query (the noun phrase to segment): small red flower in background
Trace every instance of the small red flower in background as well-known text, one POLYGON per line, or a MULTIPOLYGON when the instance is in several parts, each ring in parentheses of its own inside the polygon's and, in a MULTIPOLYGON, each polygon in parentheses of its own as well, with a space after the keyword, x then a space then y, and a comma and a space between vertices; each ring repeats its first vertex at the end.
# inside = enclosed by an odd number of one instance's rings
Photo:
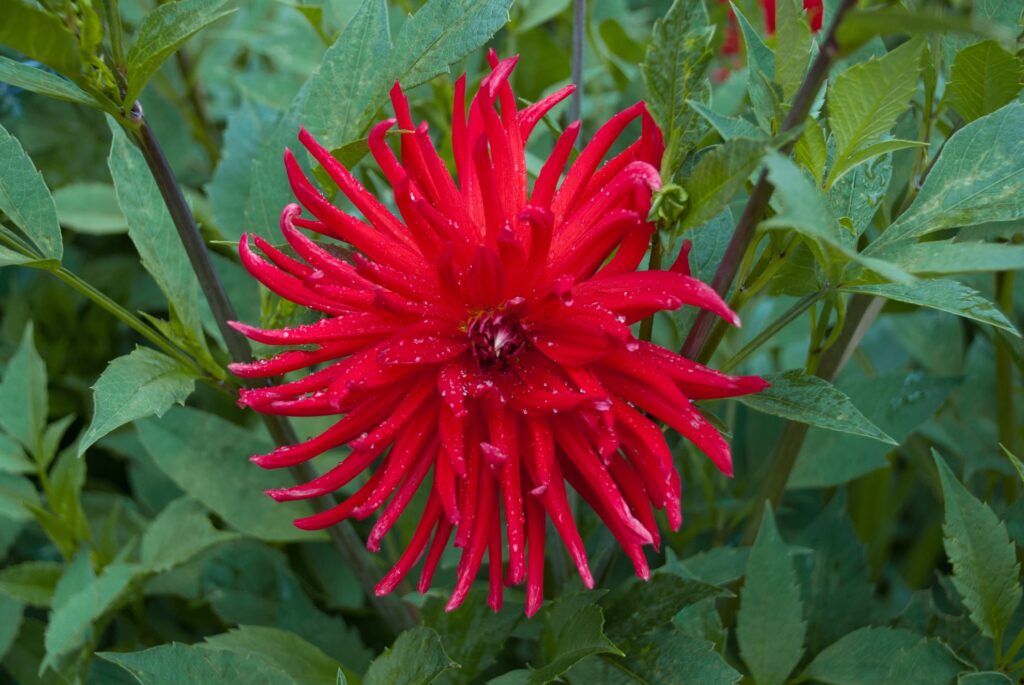
POLYGON ((737 317, 711 288, 689 275, 685 252, 671 271, 638 272, 654 227, 646 221, 663 149, 661 133, 641 102, 616 115, 600 129, 561 178, 579 131, 578 121, 563 132, 530 190, 523 145, 542 117, 572 91, 568 87, 520 111, 508 80, 518 58, 498 61, 492 51, 490 75, 485 76, 465 116, 466 76, 456 81, 452 134, 457 185, 433 147, 425 124, 415 125, 399 85, 391 91, 396 118, 378 123, 368 136, 371 153, 392 185, 399 216, 395 216, 304 130, 299 138, 366 220, 339 211, 312 186, 289 151, 285 159, 292 189, 314 219, 302 219, 299 205, 286 206, 280 224, 285 238, 300 259, 290 257, 256 236, 244 236, 240 255, 248 271, 274 293, 326 315, 314 324, 268 331, 237 323, 235 328, 259 343, 308 348, 287 350, 270 359, 232 365, 239 377, 267 377, 324 364, 300 380, 242 392, 241 403, 258 411, 294 416, 344 415, 330 428, 310 440, 252 458, 263 468, 289 467, 348 444, 351 454, 310 483, 269 492, 277 500, 305 499, 335 492, 369 469, 367 482, 335 508, 295 521, 300 528, 316 529, 381 511, 366 544, 373 552, 421 486, 430 492, 410 544, 376 589, 380 595, 391 591, 426 552, 418 589, 425 592, 451 535, 462 552, 449 611, 462 603, 486 553, 490 559, 490 606, 500 608, 503 583, 527 583, 527 614, 541 606, 546 518, 550 518, 588 588, 594 584, 567 498, 566 481, 607 524, 642 578, 650 575, 642 546, 660 542, 652 508, 665 509, 673 530, 681 524, 680 480, 663 433, 652 418, 661 419, 704 451, 724 473, 731 474, 730 447, 690 402, 757 392, 767 385, 757 377, 728 377, 633 336, 629 326, 661 310, 698 305, 738 324, 737 317), (306 236, 299 227, 334 238, 355 248, 347 261, 306 236), (628 124, 641 119, 640 138, 602 165, 602 161, 628 124), (385 133, 396 125, 403 130, 400 162, 385 142, 385 133), (505 528, 508 569, 502 579, 505 528))
MULTIPOLYGON (((735 16, 730 8, 727 30, 721 49, 723 55, 733 55, 740 53, 740 38, 735 16)), ((808 18, 812 31, 817 32, 821 30, 823 19, 823 5, 822 0, 803 0, 803 6, 808 18)), ((775 34, 776 22, 776 0, 760 0, 764 18, 766 32, 770 35, 775 34)), ((730 0, 720 0, 720 4, 725 4, 730 0)))

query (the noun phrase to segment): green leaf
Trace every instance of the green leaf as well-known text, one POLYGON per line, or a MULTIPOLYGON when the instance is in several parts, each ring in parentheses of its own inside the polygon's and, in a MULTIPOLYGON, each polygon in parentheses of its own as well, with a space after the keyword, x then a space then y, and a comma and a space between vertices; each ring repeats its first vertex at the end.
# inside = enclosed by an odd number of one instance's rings
POLYGON ((186 41, 194 34, 218 19, 231 13, 233 9, 221 9, 225 0, 177 0, 161 5, 146 15, 137 31, 133 42, 127 53, 127 88, 124 100, 128 103, 134 103, 147 83, 165 61, 186 41))
MULTIPOLYGON (((132 144, 119 126, 108 119, 113 136, 108 162, 113 180, 118 202, 128 222, 128 234, 139 253, 144 267, 152 276, 168 300, 173 312, 181 322, 194 346, 204 339, 198 308, 200 293, 199 284, 165 204, 140 150, 132 144)), ((165 4, 161 9, 174 6, 165 4)))
POLYGON ((957 681, 957 685, 1014 685, 1012 680, 1006 675, 1002 673, 994 671, 965 673, 957 681))
POLYGON ((911 97, 916 92, 920 66, 921 42, 909 41, 880 58, 873 58, 850 68, 836 77, 828 94, 827 102, 830 126, 836 141, 835 159, 825 184, 830 187, 847 172, 859 163, 886 150, 881 150, 865 157, 866 152, 892 130, 898 117, 909 107, 911 97))
POLYGON ((874 255, 884 246, 897 241, 910 239, 948 228, 974 225, 994 221, 1010 221, 1024 216, 1024 103, 1014 102, 965 126, 950 137, 912 204, 865 252, 874 255))
POLYGON ((3 433, 0 433, 0 473, 20 474, 25 473, 32 473, 37 470, 37 466, 30 461, 21 445, 3 433))
POLYGON ((256 685, 301 685, 269 659, 250 652, 242 653, 199 646, 173 643, 137 652, 123 653, 99 652, 97 656, 118 665, 136 679, 139 685, 180 685, 184 683, 201 683, 205 685, 237 685, 241 683, 256 685))
POLYGON ((808 627, 806 644, 810 653, 815 654, 845 634, 871 622, 874 610, 874 588, 869 579, 870 572, 866 554, 846 513, 846 497, 840 492, 801 536, 799 543, 811 549, 810 566, 801 574, 808 627))
POLYGON ((142 538, 140 556, 140 562, 148 572, 157 573, 164 572, 182 564, 214 545, 238 538, 237 534, 215 529, 211 524, 205 509, 195 500, 184 497, 176 500, 163 509, 146 530, 142 538))
POLYGON ((962 34, 994 39, 1011 43, 1017 35, 1013 29, 987 21, 981 21, 943 10, 941 6, 933 8, 926 4, 909 10, 899 6, 874 6, 854 9, 847 14, 837 31, 837 41, 843 51, 853 50, 875 37, 889 35, 918 35, 935 33, 962 34))
MULTIPOLYGON (((382 0, 364 0, 339 37, 327 51, 317 70, 305 84, 271 133, 265 136, 259 152, 252 161, 251 180, 244 213, 246 227, 269 236, 276 226, 281 208, 293 199, 281 162, 282 149, 293 144, 301 122, 327 149, 335 149, 361 137, 387 99, 389 91, 397 79, 407 89, 447 72, 451 63, 474 51, 506 23, 511 0, 431 0, 405 21, 393 47, 389 36, 387 4, 382 0)), ((299 153, 300 163, 307 156, 299 153)))
POLYGON ((714 648, 714 643, 689 637, 676 627, 655 630, 639 637, 632 645, 626 657, 620 660, 624 669, 639 678, 641 683, 670 683, 674 685, 734 685, 740 681, 742 675, 731 667, 714 648))
POLYGON ((243 625, 228 632, 205 638, 205 645, 213 649, 230 651, 242 655, 257 655, 269 660, 293 678, 298 685, 336 685, 340 665, 316 647, 293 633, 275 628, 243 625))
MULTIPOLYGON (((827 197, 816 187, 811 179, 790 159, 777 152, 771 152, 764 157, 770 180, 775 188, 772 201, 779 213, 759 224, 763 229, 780 229, 791 228, 891 280, 904 282, 913 279, 901 269, 887 262, 862 255, 856 251, 856 236, 840 224, 827 197)), ((819 259, 827 258, 822 255, 819 259)))
POLYGON ((42 453, 42 440, 47 418, 48 400, 46 368, 34 345, 32 321, 25 328, 19 346, 9 361, 0 388, 0 427, 9 435, 17 440, 39 460, 42 453))
POLYGON ((282 629, 296 634, 354 670, 361 672, 369 665, 372 654, 362 643, 358 631, 344 622, 339 616, 326 614, 318 608, 306 593, 308 579, 299 577, 291 570, 288 559, 283 552, 244 538, 212 548, 199 558, 198 568, 191 564, 181 567, 178 571, 158 576, 147 585, 147 591, 172 593, 205 600, 224 624, 257 625, 282 629))
POLYGON ((803 132, 797 142, 794 149, 794 157, 803 167, 810 171, 816 184, 822 185, 828 154, 824 130, 820 123, 812 118, 808 118, 803 132))
POLYGON ((442 673, 458 666, 449 659, 442 646, 440 638, 434 630, 420 626, 404 632, 396 639, 393 645, 371 663, 364 679, 364 685, 428 685, 442 673))
POLYGON ((933 454, 940 476, 945 504, 944 545, 953 567, 952 580, 970 613, 971 620, 979 627, 984 635, 999 642, 1021 599, 1020 566, 1016 559, 1015 548, 1008 535, 1004 524, 997 518, 988 505, 978 500, 957 480, 941 456, 933 450, 933 454))
POLYGON ((836 431, 867 437, 893 445, 898 444, 862 414, 849 398, 826 380, 797 369, 764 376, 772 385, 760 393, 736 398, 742 403, 758 411, 795 421, 836 431))
POLYGON ((58 17, 43 10, 34 3, 23 0, 0 0, 0 15, 4 20, 0 25, 0 44, 12 48, 29 57, 45 64, 70 77, 78 77, 80 68, 79 50, 73 35, 58 17))
POLYGON ((45 634, 46 655, 40 667, 40 673, 54 666, 58 658, 84 645, 89 640, 93 624, 113 609, 125 595, 131 583, 139 574, 139 567, 133 564, 115 563, 107 567, 101 575, 84 588, 68 598, 65 602, 54 607, 45 634))
POLYGON ((702 3, 676 0, 662 19, 656 21, 641 69, 647 91, 647 100, 652 115, 661 128, 666 139, 666 154, 662 170, 664 178, 671 178, 680 166, 689 147, 695 143, 694 136, 699 119, 696 113, 687 103, 690 98, 697 99, 705 90, 705 74, 713 53, 711 47, 714 29, 708 25, 708 18, 702 3))
MULTIPOLYGON (((615 642, 632 641, 645 633, 668 623, 683 608, 704 599, 724 594, 723 590, 713 585, 667 573, 655 573, 648 582, 631 581, 607 596, 602 602, 608 637, 615 642)), ((626 653, 632 653, 632 648, 625 647, 626 653)))
POLYGON ((40 561, 26 561, 0 570, 0 593, 25 604, 38 607, 49 607, 59 579, 64 570, 64 566, 58 562, 40 561))
POLYGON ((0 596, 0 660, 2 660, 17 638, 22 621, 24 608, 22 604, 8 597, 0 596))
POLYGON ((520 612, 508 610, 495 613, 487 605, 487 591, 480 587, 472 589, 458 611, 448 612, 444 610, 445 601, 438 597, 431 598, 423 609, 424 624, 438 632, 447 654, 461 666, 456 675, 460 681, 470 680, 490 666, 513 631, 520 623, 522 616, 520 612))
POLYGON ((81 104, 93 107, 99 107, 95 100, 71 81, 48 72, 42 69, 19 62, 4 56, 0 56, 0 81, 21 88, 53 98, 77 104, 81 104))
POLYGON ((766 505, 758 535, 748 557, 745 580, 740 596, 740 607, 737 617, 736 631, 740 654, 758 685, 781 685, 799 662, 804 650, 803 642, 807 626, 802 617, 803 608, 795 573, 785 544, 779 535, 772 510, 766 505))
POLYGON ((128 232, 128 223, 118 203, 114 186, 105 183, 83 182, 65 186, 54 192, 53 197, 60 223, 80 233, 94 235, 108 235, 128 232))
POLYGON ((276 503, 263 494, 265 490, 288 485, 287 476, 279 472, 266 471, 250 463, 249 456, 269 452, 274 446, 261 431, 232 424, 214 415, 188 408, 174 408, 160 419, 144 419, 135 424, 140 440, 159 468, 169 476, 186 492, 222 518, 236 530, 265 540, 280 541, 308 541, 319 536, 294 528, 291 519, 312 514, 311 506, 303 502, 284 504, 276 503))
POLYGON ((879 257, 897 264, 909 272, 916 274, 943 274, 996 271, 1010 271, 1024 269, 1024 246, 1012 244, 941 240, 922 242, 904 242, 892 244, 880 253, 879 257))
POLYGON ((952 75, 947 92, 950 105, 967 123, 995 111, 1014 100, 1021 89, 1021 77, 1024 72, 1024 63, 1014 54, 994 40, 987 40, 965 48, 957 54, 952 66, 952 75))
POLYGON ((153 416, 161 417, 174 403, 183 405, 193 390, 196 376, 192 371, 183 367, 181 363, 153 350, 139 347, 129 354, 113 360, 104 371, 93 387, 95 408, 92 420, 79 442, 78 453, 83 454, 95 442, 118 427, 144 417, 153 416))
POLYGON ((894 661, 899 655, 919 642, 920 636, 907 630, 882 627, 864 627, 845 636, 818 654, 802 673, 801 678, 833 685, 865 685, 885 682, 885 678, 894 661))
POLYGON ((689 197, 686 213, 680 225, 682 231, 705 224, 719 214, 743 187, 748 178, 758 167, 768 148, 765 141, 736 138, 715 147, 702 156, 684 183, 684 187, 689 197))
MULTIPOLYGON (((876 376, 858 378, 840 383, 839 387, 872 422, 902 444, 915 430, 928 420, 962 382, 960 376, 931 376, 918 371, 898 371, 876 376)), ((875 470, 889 466, 887 456, 892 447, 870 439, 812 428, 802 449, 788 484, 788 488, 820 488, 838 485, 875 470)))
POLYGON ((934 639, 922 639, 916 644, 900 653, 886 674, 883 685, 934 685, 938 683, 953 683, 958 674, 968 667, 967 663, 959 658, 943 643, 934 639))
POLYGON ((893 167, 891 155, 883 155, 865 164, 857 166, 835 183, 828 191, 828 197, 837 217, 849 219, 856 237, 862 235, 867 228, 882 205, 892 177, 893 167))
POLYGON ((542 643, 547 661, 544 665, 531 672, 525 681, 530 685, 544 685, 564 673, 585 657, 601 654, 624 655, 603 633, 604 617, 600 607, 592 603, 595 598, 591 593, 562 596, 544 609, 544 635, 542 643))
POLYGON ((54 202, 42 177, 18 141, 4 128, 0 125, 0 209, 31 241, 42 257, 59 261, 63 254, 62 239, 54 202))
POLYGON ((0 267, 9 266, 22 265, 45 264, 45 262, 26 256, 20 253, 2 246, 0 246, 0 267))
POLYGON ((874 295, 897 301, 933 308, 1001 328, 1020 336, 1015 327, 996 306, 976 291, 958 281, 941 279, 919 281, 911 285, 894 283, 851 286, 841 288, 847 292, 874 295))
POLYGON ((730 117, 719 114, 703 104, 692 99, 686 101, 687 106, 694 110, 704 118, 719 134, 725 140, 730 140, 734 138, 767 139, 767 134, 755 125, 741 117, 730 117))
POLYGON ((802 3, 797 0, 780 0, 776 5, 776 59, 775 80, 782 88, 784 99, 789 102, 802 84, 811 54, 812 40, 810 28, 802 3))

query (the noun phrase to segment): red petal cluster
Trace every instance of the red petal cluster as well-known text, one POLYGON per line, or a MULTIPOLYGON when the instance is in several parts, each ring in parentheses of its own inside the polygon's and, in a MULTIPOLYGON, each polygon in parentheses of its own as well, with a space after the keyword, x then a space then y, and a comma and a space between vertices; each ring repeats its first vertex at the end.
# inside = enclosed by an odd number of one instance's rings
POLYGON ((657 418, 699 446, 726 475, 731 472, 729 446, 690 401, 756 392, 766 385, 759 377, 728 377, 633 336, 630 326, 658 311, 689 305, 709 309, 737 325, 737 317, 710 287, 689 275, 685 254, 673 270, 637 272, 654 228, 647 219, 663 149, 661 134, 642 102, 610 118, 562 175, 580 129, 578 122, 565 129, 530 189, 523 145, 543 116, 572 91, 569 87, 521 110, 508 80, 518 58, 499 60, 491 53, 491 68, 466 111, 466 76, 456 81, 452 142, 457 184, 433 146, 425 123, 415 124, 399 85, 390 93, 396 116, 373 127, 368 148, 394 190, 395 215, 304 130, 299 138, 363 217, 359 219, 336 208, 310 183, 289 151, 285 159, 291 186, 312 220, 294 203, 283 210, 280 228, 296 259, 255 236, 243 237, 239 251, 247 271, 276 294, 326 315, 316 323, 274 331, 236 323, 236 329, 260 343, 293 347, 269 359, 232 365, 235 375, 263 378, 315 367, 299 380, 242 392, 240 403, 258 411, 293 416, 341 416, 329 429, 309 440, 252 458, 263 468, 289 467, 347 444, 349 455, 309 483, 269 492, 277 500, 309 499, 339 490, 367 470, 370 476, 350 497, 327 511, 295 521, 300 528, 315 529, 380 512, 366 546, 374 551, 418 490, 430 492, 410 544, 376 591, 390 593, 425 553, 419 588, 426 591, 450 536, 462 551, 449 610, 462 603, 486 555, 489 559, 492 608, 502 604, 502 584, 527 583, 527 614, 536 612, 542 601, 546 520, 550 518, 588 588, 594 582, 567 498, 567 482, 606 523, 643 578, 649 574, 642 546, 660 542, 652 508, 665 509, 672 528, 681 525, 679 476, 657 418), (603 161, 628 124, 641 120, 639 139, 607 161, 603 161), (308 229, 353 247, 346 259, 298 229, 308 229), (398 161, 384 137, 395 124, 403 130, 398 161))

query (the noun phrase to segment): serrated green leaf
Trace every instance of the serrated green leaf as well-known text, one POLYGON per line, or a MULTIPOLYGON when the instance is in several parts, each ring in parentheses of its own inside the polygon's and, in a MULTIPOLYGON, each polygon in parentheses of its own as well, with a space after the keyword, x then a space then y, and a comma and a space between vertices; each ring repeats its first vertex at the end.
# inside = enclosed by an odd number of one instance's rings
POLYGON ((952 66, 952 75, 947 92, 950 106, 968 123, 995 111, 1012 101, 1021 90, 1021 77, 1024 72, 1024 63, 1014 54, 994 40, 987 40, 965 48, 957 54, 952 66))
POLYGON ((249 457, 270 451, 274 446, 262 431, 241 427, 211 414, 188 408, 173 408, 160 419, 142 419, 135 424, 141 442, 159 468, 186 492, 239 531, 265 540, 280 541, 308 541, 318 536, 295 528, 291 519, 312 514, 312 509, 307 503, 278 504, 263 495, 265 490, 290 484, 281 474, 260 469, 249 462, 249 457))
POLYGON ((457 667, 446 654, 442 646, 440 638, 434 630, 420 626, 404 632, 397 638, 393 645, 371 663, 364 679, 364 685, 428 685, 444 671, 457 667))
POLYGON ((847 292, 875 295, 889 299, 932 308, 944 311, 1004 329, 1019 336, 1015 327, 996 306, 976 291, 958 281, 941 279, 919 281, 911 285, 894 283, 851 286, 842 288, 847 292))
POLYGON ((760 393, 736 398, 742 403, 756 410, 791 420, 836 431, 867 437, 893 445, 898 444, 862 414, 848 397, 827 381, 799 370, 791 370, 783 373, 771 374, 764 376, 772 385, 760 393))
POLYGON ((671 683, 675 685, 733 685, 740 682, 741 674, 731 667, 714 648, 714 643, 689 637, 675 627, 657 630, 639 637, 632 645, 625 658, 621 659, 622 667, 639 678, 633 683, 671 683))
POLYGON ((457 674, 448 674, 456 677, 461 682, 471 680, 490 666, 522 618, 521 612, 507 611, 493 612, 487 604, 487 592, 483 588, 477 587, 472 589, 458 611, 448 612, 444 610, 445 601, 437 597, 430 599, 422 611, 424 624, 437 632, 447 653, 460 667, 457 674))
POLYGON ((803 132, 795 145, 794 152, 795 159, 810 172, 818 185, 822 184, 828 155, 824 129, 815 119, 808 118, 803 132))
POLYGON ((776 59, 775 80, 782 88, 784 98, 787 102, 791 100, 803 81, 811 55, 812 39, 810 28, 802 3, 797 0, 779 0, 776 4, 776 59))
POLYGON ((116 193, 112 185, 104 183, 82 182, 65 186, 54 192, 53 197, 60 223, 80 233, 92 235, 107 235, 125 233, 128 229, 128 223, 118 203, 116 193))
POLYGON ((184 683, 201 683, 205 685, 236 685, 243 683, 266 685, 300 685, 293 678, 267 658, 250 652, 240 653, 201 646, 172 643, 137 652, 123 653, 99 652, 97 656, 118 665, 133 677, 141 685, 180 685, 184 683))
POLYGON ((113 360, 104 371, 93 387, 94 395, 94 412, 92 420, 79 442, 78 451, 80 455, 99 439, 121 426, 141 418, 152 416, 161 417, 174 403, 183 405, 194 388, 195 374, 190 370, 182 367, 181 363, 153 350, 139 347, 129 354, 113 360))
MULTIPOLYGON (((631 581, 602 599, 602 607, 608 628, 606 633, 610 639, 617 643, 634 640, 645 633, 668 623, 683 608, 701 600, 723 594, 722 589, 710 584, 666 573, 655 573, 648 582, 631 581)), ((631 648, 623 647, 628 654, 631 648)))
POLYGON ((48 400, 46 368, 35 347, 33 336, 33 326, 31 322, 25 327, 18 349, 8 362, 0 388, 0 425, 6 433, 17 440, 39 460, 42 451, 42 440, 47 418, 48 400))
POLYGON ((799 662, 804 650, 803 642, 807 626, 802 617, 803 609, 796 577, 787 549, 777 530, 773 512, 766 506, 758 535, 748 557, 745 582, 740 594, 740 607, 737 617, 736 631, 740 654, 758 685, 781 685, 799 662))
POLYGON ((130 142, 121 127, 108 119, 113 136, 108 162, 113 180, 118 202, 128 222, 128 234, 138 251, 145 269, 152 275, 191 339, 191 344, 199 346, 204 339, 198 305, 200 294, 199 284, 163 199, 140 150, 130 142))
POLYGON ((853 233, 859 237, 868 227, 882 205, 893 174, 892 155, 883 155, 854 168, 835 183, 828 191, 828 197, 837 217, 849 219, 853 227, 853 233))
POLYGON ((907 630, 882 627, 866 627, 850 633, 822 651, 801 673, 801 678, 833 685, 867 685, 871 683, 883 683, 895 659, 906 650, 920 642, 921 636, 907 630))
POLYGON ((950 137, 910 207, 875 241, 864 250, 868 254, 880 253, 882 247, 894 242, 911 239, 947 228, 975 225, 993 221, 1008 221, 1024 216, 1024 103, 1014 102, 965 126, 950 137))
POLYGON ((231 13, 233 9, 222 9, 225 0, 176 0, 159 6, 145 16, 127 53, 127 88, 124 101, 134 103, 149 80, 166 60, 187 40, 197 32, 218 19, 231 13))
POLYGON ((112 610, 124 596, 132 581, 138 576, 140 569, 136 564, 114 563, 107 567, 100 576, 55 608, 51 614, 45 635, 46 655, 39 669, 40 673, 54 666, 58 658, 84 645, 89 638, 93 623, 112 610))
POLYGON ((564 595, 543 609, 544 631, 543 644, 546 660, 545 664, 529 672, 525 682, 529 685, 544 685, 567 671, 585 657, 601 654, 624 655, 604 634, 604 617, 601 608, 592 602, 599 598, 591 594, 564 595))
POLYGON ((836 141, 836 154, 825 185, 830 187, 849 170, 869 157, 864 156, 871 146, 879 143, 894 127, 897 119, 909 106, 911 98, 916 91, 920 67, 921 42, 909 41, 880 58, 875 58, 852 67, 836 77, 827 97, 829 124, 836 141))
POLYGON ((238 538, 237 534, 216 529, 211 525, 206 510, 194 500, 183 496, 165 507, 145 531, 141 541, 140 562, 147 572, 156 573, 164 572, 184 563, 201 552, 217 544, 238 538))
MULTIPOLYGON (((770 152, 764 158, 771 182, 775 188, 772 200, 778 214, 760 223, 760 227, 766 229, 780 229, 791 228, 873 271, 893 281, 906 282, 914 280, 905 271, 887 262, 861 254, 856 251, 856 236, 839 223, 827 198, 814 184, 812 180, 790 159, 777 152, 770 152)), ((823 252, 819 250, 819 259, 827 259, 823 252)))
POLYGON ((768 135, 754 124, 741 117, 728 117, 717 113, 705 105, 694 100, 687 100, 687 106, 699 114, 715 129, 724 140, 729 140, 735 138, 748 138, 754 140, 762 139, 767 141, 768 135))
POLYGON ((689 99, 698 99, 704 88, 705 75, 712 55, 711 41, 715 31, 708 24, 708 18, 702 3, 676 0, 662 19, 655 22, 652 36, 641 67, 648 94, 647 99, 652 115, 663 131, 666 142, 666 155, 662 170, 664 178, 671 178, 679 167, 690 146, 697 141, 693 140, 699 120, 695 112, 686 104, 689 99))
POLYGON ((748 178, 758 167, 768 148, 765 141, 738 138, 727 141, 704 154, 684 183, 689 199, 686 212, 681 223, 682 231, 705 224, 719 214, 743 187, 748 178))
POLYGON ((846 498, 840 491, 817 518, 802 534, 797 542, 811 549, 810 568, 803 566, 803 573, 798 572, 802 582, 808 627, 806 644, 809 652, 815 654, 844 635, 871 622, 874 611, 874 589, 869 579, 870 572, 867 557, 846 512, 846 498))
POLYGON ((64 571, 64 565, 58 562, 40 561, 26 561, 0 570, 0 593, 20 602, 37 607, 49 607, 58 582, 64 571))
POLYGON ((72 82, 66 79, 33 66, 28 65, 0 55, 0 81, 27 90, 64 101, 98 108, 99 106, 92 97, 72 82))
POLYGON ((53 200, 42 177, 18 141, 4 127, 0 125, 0 210, 27 236, 43 258, 59 261, 63 254, 62 237, 53 200))
POLYGON ((1024 269, 1024 246, 1004 243, 964 242, 948 240, 921 242, 904 242, 891 244, 879 254, 880 258, 890 261, 915 274, 945 274, 992 271, 1010 271, 1024 269))
POLYGON ((944 544, 953 567, 952 580, 970 614, 971 619, 987 637, 1000 641, 1008 623, 1021 600, 1020 565, 1017 561, 1014 547, 1003 524, 986 504, 976 499, 955 477, 941 456, 933 450, 933 455, 939 472, 945 505, 944 544))
POLYGON ((261 656, 271 661, 279 668, 291 676, 298 685, 335 685, 338 681, 340 664, 325 654, 320 649, 293 633, 275 628, 243 625, 228 632, 205 638, 204 645, 212 649, 224 650, 243 655, 251 654, 261 656))
POLYGON ((953 683, 958 674, 970 666, 966 662, 960 659, 943 643, 934 639, 922 639, 916 644, 900 653, 886 674, 882 685, 934 685, 942 683, 953 683))
POLYGON ((5 19, 0 24, 0 43, 49 66, 70 77, 78 77, 81 64, 79 58, 79 50, 73 35, 58 17, 43 10, 34 3, 23 0, 0 0, 0 15, 5 19))

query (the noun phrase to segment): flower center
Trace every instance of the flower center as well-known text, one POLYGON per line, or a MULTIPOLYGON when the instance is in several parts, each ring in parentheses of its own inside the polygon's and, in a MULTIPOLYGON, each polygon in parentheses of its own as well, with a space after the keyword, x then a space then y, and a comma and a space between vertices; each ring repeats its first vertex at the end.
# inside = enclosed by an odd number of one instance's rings
POLYGON ((522 348, 526 341, 525 335, 517 319, 505 312, 488 311, 480 314, 468 324, 467 331, 472 351, 481 369, 489 369, 506 370, 510 359, 522 348))

